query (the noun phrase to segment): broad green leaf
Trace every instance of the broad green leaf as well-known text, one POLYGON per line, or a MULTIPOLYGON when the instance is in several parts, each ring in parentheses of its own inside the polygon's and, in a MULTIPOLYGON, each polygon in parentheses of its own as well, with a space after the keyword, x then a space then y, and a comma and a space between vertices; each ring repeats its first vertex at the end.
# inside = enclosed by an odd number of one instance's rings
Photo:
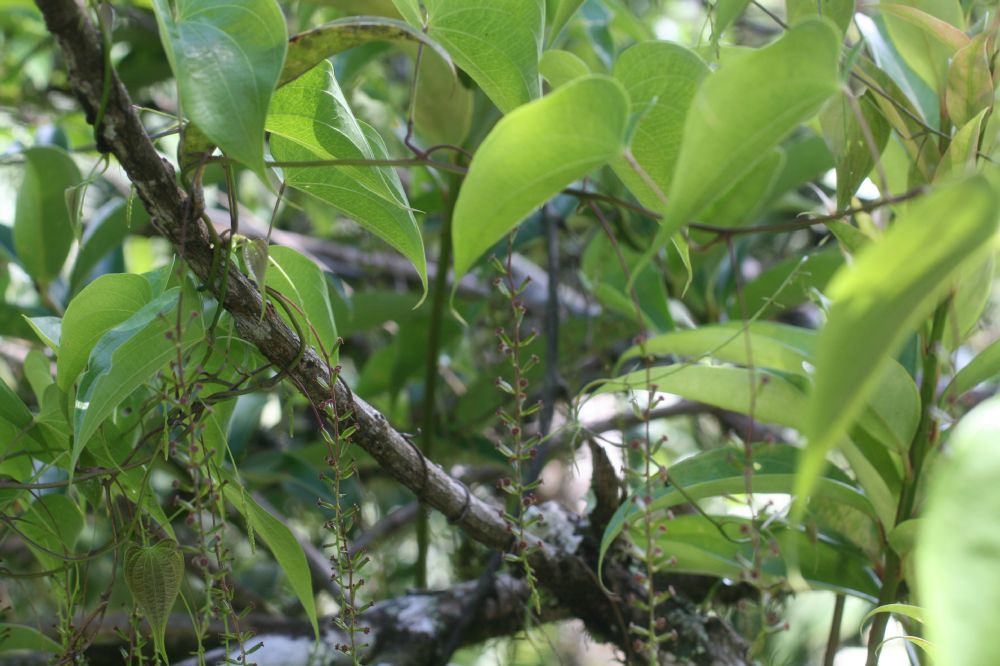
MULTIPOLYGON (((748 581, 761 586, 780 584, 787 578, 785 553, 794 553, 803 578, 814 588, 835 591, 873 601, 877 598, 879 590, 877 579, 866 557, 853 547, 822 534, 813 535, 779 523, 762 533, 760 579, 748 581)), ((655 544, 672 563, 669 569, 681 573, 693 573, 746 581, 750 565, 754 561, 753 542, 743 535, 750 521, 732 516, 715 516, 716 525, 700 515, 685 515, 664 522, 665 531, 655 537, 655 544)), ((641 544, 638 520, 633 527, 633 537, 641 544)))
POLYGON ((785 0, 786 8, 787 22, 793 26, 806 17, 819 14, 831 20, 839 29, 841 34, 845 33, 850 26, 854 14, 855 4, 854 0, 821 0, 817 2, 813 0, 785 0))
POLYGON ((779 376, 761 371, 754 372, 741 368, 700 365, 676 364, 677 365, 654 367, 650 371, 640 370, 603 382, 598 393, 630 390, 646 391, 649 384, 654 385, 657 392, 669 393, 731 411, 752 415, 758 421, 778 424, 801 429, 807 402, 805 394, 791 382, 779 376))
MULTIPOLYGON (((810 360, 815 343, 813 331, 771 322, 755 322, 746 327, 737 322, 723 324, 702 326, 694 329, 672 331, 646 340, 644 344, 645 351, 651 355, 664 356, 674 354, 693 358, 711 357, 725 361, 746 365, 751 361, 756 367, 767 368, 800 375, 807 375, 807 364, 810 360), (752 358, 748 358, 748 344, 752 358)), ((619 362, 640 356, 643 348, 634 346, 623 353, 619 362)))
POLYGON ((60 343, 62 323, 62 319, 58 317, 44 316, 46 317, 25 317, 25 320, 38 339, 44 343, 58 355, 60 348, 60 343))
POLYGON ((79 508, 66 495, 52 493, 42 496, 35 500, 17 522, 17 527, 30 541, 27 545, 45 570, 53 570, 63 567, 66 562, 59 554, 71 556, 84 525, 84 518, 79 508))
POLYGON ((938 169, 935 175, 935 181, 941 181, 947 178, 959 176, 964 172, 971 172, 975 170, 979 155, 979 147, 984 121, 989 109, 984 108, 953 135, 947 150, 941 159, 938 169))
MULTIPOLYGON (((800 256, 793 256, 770 267, 745 287, 744 300, 748 317, 758 316, 762 318, 767 318, 808 301, 812 289, 823 289, 827 283, 844 262, 843 255, 835 249, 800 256)), ((730 317, 742 317, 739 299, 734 298, 729 308, 730 317)))
POLYGON ((825 139, 836 164, 838 209, 844 209, 850 206, 853 197, 861 183, 866 179, 880 157, 889 138, 890 127, 868 94, 859 97, 852 101, 848 92, 843 91, 820 113, 820 121, 825 139))
POLYGON ((958 51, 970 43, 970 39, 960 30, 938 18, 917 8, 903 4, 880 4, 879 8, 894 44, 908 66, 926 83, 943 96, 947 86, 949 62, 958 51))
POLYGON ((996 629, 1000 624, 1000 569, 995 565, 1000 558, 1000 450, 1000 400, 990 399, 965 416, 948 439, 948 447, 937 465, 929 490, 915 554, 919 599, 926 612, 928 639, 938 648, 940 666, 992 666, 996 660, 996 629))
POLYGON ((184 575, 184 558, 175 541, 163 540, 154 545, 148 546, 130 544, 125 553, 123 570, 124 578, 129 590, 151 628, 157 652, 166 659, 166 653, 164 641, 166 627, 171 611, 178 596, 184 575))
POLYGON ((724 32, 741 16, 749 4, 749 0, 718 0, 714 5, 714 19, 712 22, 712 32, 711 39, 712 43, 717 45, 724 32))
POLYGON ((265 119, 272 94, 282 72, 287 46, 286 21, 275 0, 242 0, 236 3, 225 0, 153 0, 162 41, 176 79, 181 107, 185 115, 228 156, 246 165, 263 178, 264 174, 263 148, 265 119))
MULTIPOLYGON (((310 344, 331 354, 335 363, 337 355, 337 335, 327 283, 321 268, 312 260, 287 247, 272 246, 269 255, 271 266, 267 273, 267 284, 288 298, 302 311, 302 315, 295 313, 303 330, 307 332, 310 344)), ((284 309, 279 306, 278 310, 284 317, 284 309)))
MULTIPOLYGON (((276 92, 267 121, 267 130, 271 132, 270 147, 276 159, 286 162, 341 159, 358 160, 386 159, 386 151, 375 131, 355 119, 336 80, 332 64, 326 61, 276 92)), ((283 172, 287 183, 329 204, 387 242, 410 260, 418 270, 426 289, 426 264, 421 236, 397 175, 391 167, 347 166, 314 166, 310 167, 284 167, 283 172)))
MULTIPOLYGON (((519 106, 539 97, 541 92, 538 71, 538 63, 542 49, 545 14, 545 0, 424 0, 429 37, 444 47, 457 65, 467 72, 501 111, 507 113, 519 106)), ((416 27, 420 27, 419 13, 414 11, 412 3, 396 3, 406 19, 416 27)))
POLYGON ((803 498, 822 469, 826 454, 863 408, 877 386, 877 380, 902 340, 929 314, 961 268, 988 251, 997 227, 997 196, 984 178, 975 177, 944 187, 910 205, 882 239, 865 247, 852 266, 842 268, 828 289, 833 303, 817 349, 815 382, 805 426, 809 442, 803 458, 798 495, 803 498), (844 350, 850 350, 851 363, 844 363, 844 350), (947 226, 937 223, 948 219, 947 226))
POLYGON ((554 41, 570 19, 577 11, 583 3, 584 0, 546 0, 546 19, 549 43, 554 41))
POLYGON ((945 348, 952 352, 962 344, 977 330, 981 318, 990 300, 996 265, 996 255, 992 252, 985 260, 967 267, 961 273, 957 281, 957 287, 953 295, 952 304, 945 322, 945 331, 942 342, 945 348))
POLYGON ((248 528, 260 536, 271 551, 305 610, 317 638, 319 637, 319 629, 312 585, 307 562, 301 546, 289 528, 254 501, 244 489, 231 478, 224 487, 224 492, 228 501, 243 515, 248 524, 248 528))
POLYGON ((683 138, 656 246, 661 247, 683 225, 699 215, 708 205, 757 164, 768 152, 799 125, 814 115, 838 88, 837 62, 840 51, 839 36, 831 24, 823 18, 806 18, 774 43, 729 62, 705 80, 694 96, 684 127, 683 138))
MULTIPOLYGON (((701 218, 712 225, 723 227, 735 227, 752 222, 759 210, 771 199, 786 164, 786 152, 779 148, 770 151, 755 167, 736 181, 703 211, 701 218)), ((692 239, 698 242, 703 242, 716 237, 710 233, 692 229, 690 234, 692 239)))
MULTIPOLYGON (((643 511, 662 511, 678 505, 709 497, 745 494, 747 481, 743 452, 729 447, 699 453, 667 468, 669 482, 654 492, 650 504, 640 508, 634 501, 623 503, 610 520, 602 536, 599 565, 610 546, 625 528, 627 523, 636 521, 643 511)), ((753 467, 750 484, 754 493, 777 493, 790 494, 793 488, 798 456, 798 448, 780 444, 755 444, 752 449, 753 467)), ((821 480, 813 496, 820 497, 851 507, 870 517, 875 515, 872 505, 862 492, 855 487, 847 476, 832 468, 821 480)))
POLYGON ((416 130, 424 139, 434 145, 444 144, 461 145, 465 142, 471 128, 474 106, 474 91, 464 85, 448 62, 426 51, 421 59, 413 109, 413 119, 416 130))
POLYGON ((631 140, 630 151, 643 173, 638 172, 623 159, 613 162, 614 171, 644 206, 657 210, 663 209, 665 193, 669 191, 682 142, 686 118, 696 91, 709 72, 707 65, 694 53, 678 45, 661 41, 639 43, 624 51, 615 62, 613 74, 624 86, 632 103, 632 112, 637 121, 631 140))
POLYGON ((399 20, 376 16, 349 16, 292 36, 289 40, 287 53, 277 87, 286 85, 330 57, 347 50, 373 41, 419 42, 437 52, 450 68, 451 62, 447 52, 424 33, 399 20))
POLYGON ((57 654, 62 653, 62 646, 33 627, 7 623, 0 623, 0 653, 17 651, 46 652, 57 654))
POLYGON ((979 384, 992 379, 1000 375, 1000 338, 985 348, 955 374, 942 395, 946 399, 956 399, 979 384))
POLYGON ((70 278, 71 290, 75 294, 85 284, 91 273, 102 259, 115 249, 119 247, 130 232, 139 232, 149 223, 149 217, 141 203, 117 199, 101 207, 86 226, 82 239, 80 249, 74 261, 70 278))
POLYGON ((185 290, 180 320, 183 330, 181 339, 176 341, 177 309, 179 302, 180 288, 174 287, 141 308, 135 314, 102 335, 90 353, 88 365, 80 380, 73 417, 74 440, 69 469, 72 473, 80 453, 101 424, 127 396, 153 377, 172 359, 177 359, 179 345, 181 353, 200 341, 205 334, 201 305, 191 290, 185 290))
POLYGON ((569 51, 555 49, 551 49, 544 52, 539 63, 540 73, 552 89, 558 88, 573 80, 589 75, 591 71, 587 64, 577 55, 569 51))
POLYGON ((60 338, 62 342, 57 362, 57 383, 62 390, 68 392, 77 378, 87 365, 87 361, 94 346, 105 333, 126 320, 137 312, 152 299, 150 285, 142 276, 131 274, 110 274, 101 277, 91 283, 72 299, 63 318, 60 338))
POLYGON ((955 54, 949 66, 947 85, 945 97, 948 114, 955 127, 963 127, 983 110, 991 107, 993 102, 993 80, 990 69, 990 61, 987 49, 987 33, 981 33, 968 44, 960 49, 955 54))
POLYGON ((594 75, 575 80, 541 99, 518 109, 501 120, 482 143, 474 157, 456 203, 453 221, 454 264, 457 282, 481 255, 529 214, 565 187, 621 154, 629 109, 628 97, 621 85, 609 77, 594 75))
POLYGON ((74 239, 73 214, 68 205, 66 190, 80 184, 81 178, 78 168, 72 159, 63 149, 52 146, 35 146, 24 151, 24 177, 17 191, 16 208, 13 229, 13 242, 19 260, 29 275, 42 286, 48 285, 59 273, 74 239))

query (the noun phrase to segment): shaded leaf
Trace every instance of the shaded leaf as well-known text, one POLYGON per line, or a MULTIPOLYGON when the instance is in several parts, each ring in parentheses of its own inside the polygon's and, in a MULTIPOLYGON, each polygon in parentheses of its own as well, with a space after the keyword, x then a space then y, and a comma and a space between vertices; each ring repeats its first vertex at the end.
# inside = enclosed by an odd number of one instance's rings
MULTIPOLYGON (((337 354, 337 331, 326 281, 322 269, 312 260, 287 247, 273 246, 270 252, 271 269, 267 272, 267 285, 275 289, 291 300, 304 313, 304 319, 300 316, 301 326, 308 334, 310 344, 331 354, 335 365, 337 354)), ((278 311, 284 316, 284 309, 279 307, 278 311)))
POLYGON ((836 164, 837 184, 837 207, 842 210, 848 208, 857 189, 868 176, 883 152, 890 133, 890 127, 867 93, 852 101, 846 92, 841 92, 835 100, 827 106, 819 116, 825 139, 836 164))
POLYGON ((33 627, 7 623, 0 623, 0 653, 16 651, 47 652, 58 654, 62 652, 62 646, 33 627))
POLYGON ((264 175, 263 147, 265 119, 273 91, 281 73, 286 53, 287 36, 285 19, 275 0, 242 0, 238 4, 225 0, 153 0, 162 41, 177 82, 181 106, 186 116, 227 155, 249 167, 263 179, 264 175))
POLYGON ((59 274, 74 239, 73 214, 69 207, 66 192, 80 183, 81 177, 77 166, 67 152, 55 146, 36 146, 23 151, 25 171, 23 179, 18 189, 13 229, 13 242, 19 260, 29 275, 44 287, 59 274))
POLYGON ((154 545, 146 546, 131 544, 126 550, 123 569, 125 581, 133 597, 152 630, 155 645, 158 653, 166 658, 164 639, 166 628, 170 613, 179 594, 184 572, 184 560, 176 542, 171 540, 163 540, 154 545))
POLYGON ((955 53, 949 67, 945 97, 948 114, 955 127, 962 127, 982 111, 991 107, 993 102, 993 84, 987 48, 987 33, 982 33, 955 53))
POLYGON ((555 89, 573 80, 591 74, 590 68, 580 57, 569 51, 552 49, 543 52, 539 65, 540 73, 549 84, 550 88, 555 89))

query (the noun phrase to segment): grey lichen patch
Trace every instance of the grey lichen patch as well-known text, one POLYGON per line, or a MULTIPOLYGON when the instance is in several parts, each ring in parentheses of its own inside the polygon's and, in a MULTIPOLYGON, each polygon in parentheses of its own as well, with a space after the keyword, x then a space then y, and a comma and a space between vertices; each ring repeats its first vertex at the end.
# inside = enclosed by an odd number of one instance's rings
POLYGON ((536 517, 543 518, 531 527, 531 533, 540 539, 568 553, 575 553, 583 538, 578 532, 576 524, 571 520, 566 510, 556 502, 551 501, 531 507, 525 512, 525 519, 529 521, 536 517))
POLYGON ((435 620, 437 616, 436 607, 433 598, 426 596, 416 596, 404 597, 398 601, 400 606, 397 616, 399 625, 406 628, 409 633, 434 637, 437 633, 435 620))

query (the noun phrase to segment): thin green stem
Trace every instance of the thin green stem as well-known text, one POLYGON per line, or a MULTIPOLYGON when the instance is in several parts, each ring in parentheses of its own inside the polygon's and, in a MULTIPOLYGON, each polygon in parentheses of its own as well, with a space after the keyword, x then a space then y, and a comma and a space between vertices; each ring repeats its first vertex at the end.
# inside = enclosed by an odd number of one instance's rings
MULTIPOLYGON (((432 459, 434 453, 435 403, 439 371, 438 365, 440 353, 442 328, 445 302, 447 298, 447 275, 452 253, 451 234, 452 215, 460 179, 456 176, 450 179, 448 196, 444 213, 444 219, 439 242, 438 267, 433 284, 431 317, 429 327, 426 355, 421 440, 421 448, 425 458, 432 459)), ((421 505, 417 521, 416 530, 418 550, 416 564, 416 586, 424 590, 427 586, 427 557, 429 545, 429 509, 421 505)))
MULTIPOLYGON (((951 305, 951 297, 939 304, 934 313, 931 329, 923 350, 922 374, 920 390, 921 404, 921 414, 918 427, 910 446, 907 472, 901 491, 895 522, 896 526, 912 517, 923 464, 936 442, 938 430, 934 412, 940 367, 938 355, 938 348, 943 337, 945 321, 951 305)), ((887 548, 882 587, 878 602, 879 607, 897 601, 901 572, 901 558, 892 548, 887 548)), ((890 613, 878 613, 873 621, 869 638, 866 666, 878 666, 878 647, 882 644, 890 613)))

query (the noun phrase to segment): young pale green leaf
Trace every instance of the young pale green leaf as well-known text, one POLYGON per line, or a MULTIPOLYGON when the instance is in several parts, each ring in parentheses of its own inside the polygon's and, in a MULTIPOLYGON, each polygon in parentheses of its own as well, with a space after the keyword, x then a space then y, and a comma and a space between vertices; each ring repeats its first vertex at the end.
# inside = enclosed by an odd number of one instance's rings
POLYGON ((733 22, 741 16, 749 4, 749 0, 719 0, 715 3, 714 18, 712 22, 712 30, 711 41, 713 45, 717 45, 723 34, 733 22))
POLYGON ((46 652, 57 654, 62 653, 62 646, 33 627, 29 626, 6 623, 0 623, 0 653, 17 651, 46 652))
POLYGON ((861 183, 867 178, 884 149, 890 135, 890 127, 868 94, 852 100, 854 93, 843 91, 819 114, 824 137, 836 164, 837 186, 837 204, 839 209, 847 208, 861 183))
POLYGON ((277 86, 282 87, 330 57, 352 48, 375 41, 407 42, 421 43, 437 52, 449 67, 453 69, 448 53, 422 31, 396 19, 374 16, 349 16, 292 36, 289 40, 286 58, 277 86))
POLYGON ((546 0, 546 18, 549 42, 554 41, 570 19, 577 11, 583 3, 583 0, 546 0))
POLYGON ((993 79, 990 69, 990 61, 987 45, 988 33, 981 33, 967 45, 956 52, 949 66, 947 88, 945 93, 946 107, 950 118, 956 127, 962 127, 982 111, 992 106, 993 100, 993 79))
POLYGON ((862 624, 878 613, 889 613, 898 614, 914 620, 922 624, 926 622, 926 613, 924 608, 914 605, 897 603, 879 606, 867 613, 862 620, 862 624))
POLYGON ((939 650, 939 666, 992 666, 996 661, 996 629, 1000 624, 1000 571, 996 565, 1000 554, 1000 470, 1000 400, 993 399, 979 406, 963 418, 948 440, 948 452, 942 456, 931 483, 916 549, 916 564, 919 599, 926 612, 928 638, 939 650))
POLYGON ((882 239, 863 248, 853 265, 840 270, 828 290, 833 303, 817 349, 815 383, 809 403, 805 429, 809 442, 803 457, 797 496, 805 497, 823 467, 826 454, 860 413, 876 388, 878 379, 899 345, 921 320, 928 316, 960 270, 986 253, 996 232, 998 197, 986 180, 978 176, 943 187, 909 206, 882 239), (845 349, 851 354, 851 363, 844 363, 845 349))
POLYGON ((102 276, 83 289, 70 303, 63 318, 60 337, 63 342, 58 356, 57 371, 57 383, 63 391, 69 391, 73 383, 85 368, 93 347, 106 332, 125 321, 137 312, 152 299, 151 289, 146 279, 139 275, 131 274, 111 274, 102 276))
POLYGON ((516 110, 501 120, 484 140, 473 159, 456 203, 453 221, 453 240, 456 280, 460 279, 480 256, 534 210, 569 184, 622 153, 629 106, 627 95, 618 82, 606 76, 592 75, 572 81, 543 98, 516 110))
POLYGON ((683 138, 658 239, 660 248, 684 224, 696 217, 715 199, 752 168, 801 123, 812 117, 839 87, 837 62, 840 51, 840 39, 833 25, 821 18, 806 18, 772 44, 730 61, 706 79, 696 92, 684 125, 683 138))
MULTIPOLYGON (((297 316, 304 331, 308 332, 310 344, 329 353, 335 360, 337 353, 337 333, 327 283, 321 268, 312 260, 287 247, 273 246, 269 252, 271 267, 267 274, 267 285, 275 289, 290 300, 301 311, 301 315, 292 308, 293 313, 297 316)), ((284 316, 284 309, 279 307, 278 311, 284 316)))
POLYGON ((741 368, 701 365, 676 364, 669 366, 654 367, 650 371, 638 370, 604 382, 597 392, 604 393, 629 390, 646 391, 649 384, 655 385, 657 392, 669 393, 724 409, 744 414, 752 414, 758 421, 778 424, 800 429, 807 401, 804 393, 792 383, 782 377, 762 371, 754 372, 741 368))
POLYGON ((227 155, 264 177, 264 124, 272 94, 282 72, 287 47, 287 35, 285 18, 275 0, 242 0, 237 3, 225 0, 153 0, 162 41, 176 79, 182 110, 191 121, 227 155))
POLYGON ((164 640, 168 618, 179 593, 184 573, 184 558, 175 541, 165 539, 151 546, 132 544, 126 549, 123 570, 125 583, 151 628, 157 652, 166 659, 164 640))
MULTIPOLYGON (((336 80, 332 64, 326 61, 276 92, 267 121, 267 130, 271 132, 270 147, 276 159, 287 162, 343 159, 352 160, 387 159, 385 147, 375 131, 355 118, 336 80)), ((286 183, 328 203, 387 242, 409 259, 419 271, 426 289, 426 264, 421 236, 397 175, 390 167, 351 166, 323 166, 295 167, 283 168, 286 183)))
POLYGON ((182 352, 201 340, 205 334, 201 305, 191 290, 185 290, 180 320, 183 330, 181 339, 176 341, 177 309, 181 290, 175 286, 144 306, 130 317, 102 335, 90 353, 88 365, 80 380, 73 417, 74 439, 69 468, 72 473, 81 452, 102 423, 128 395, 155 376, 171 359, 176 359, 179 345, 182 352))
POLYGON ((632 111, 638 121, 631 139, 631 152, 641 171, 635 169, 622 158, 613 163, 614 171, 645 207, 663 209, 665 193, 669 190, 682 142, 685 120, 697 89, 709 72, 707 65, 694 53, 678 45, 661 41, 638 43, 624 52, 615 62, 613 74, 624 86, 632 103, 632 111))
POLYGON ((244 516, 248 524, 248 528, 260 536, 271 551, 305 610, 317 638, 319 637, 319 628, 312 584, 305 555, 300 544, 291 531, 286 525, 260 506, 234 479, 230 478, 224 487, 224 492, 229 503, 244 516))
POLYGON ((20 262, 31 277, 44 287, 58 275, 66 258, 74 238, 73 215, 68 205, 66 191, 80 183, 81 178, 78 168, 70 156, 63 149, 53 146, 36 146, 23 151, 25 173, 17 193, 13 233, 14 247, 20 262))
MULTIPOLYGON (((541 92, 538 70, 538 63, 542 49, 545 15, 545 0, 424 0, 429 37, 446 49, 457 65, 467 72, 504 114, 540 96, 541 92)), ((401 12, 416 28, 422 25, 411 1, 409 8, 402 7, 401 12)))
MULTIPOLYGON (((645 511, 661 511, 677 505, 704 498, 745 493, 747 480, 743 452, 730 448, 721 448, 700 453, 667 468, 669 483, 655 491, 648 506, 640 507, 633 501, 623 503, 610 520, 603 534, 599 556, 599 568, 608 549, 630 522, 634 522, 645 511)), ((754 444, 753 449, 753 473, 751 481, 753 492, 791 494, 793 488, 799 449, 787 445, 771 444, 754 444)), ((869 517, 875 517, 874 508, 864 494, 853 485, 848 477, 838 470, 832 469, 821 480, 814 495, 857 510, 869 517)))
POLYGON ((956 399, 979 384, 992 379, 1000 375, 1000 338, 988 346, 957 372, 948 385, 944 392, 943 397, 947 399, 956 399))
POLYGON ((940 95, 944 95, 947 87, 949 63, 958 51, 969 45, 971 39, 959 29, 939 18, 918 8, 902 4, 886 4, 878 5, 893 42, 905 62, 920 78, 940 95))
POLYGON ((558 88, 573 80, 589 75, 591 71, 587 64, 577 55, 569 51, 555 49, 551 49, 544 52, 539 63, 540 73, 552 89, 558 88))

